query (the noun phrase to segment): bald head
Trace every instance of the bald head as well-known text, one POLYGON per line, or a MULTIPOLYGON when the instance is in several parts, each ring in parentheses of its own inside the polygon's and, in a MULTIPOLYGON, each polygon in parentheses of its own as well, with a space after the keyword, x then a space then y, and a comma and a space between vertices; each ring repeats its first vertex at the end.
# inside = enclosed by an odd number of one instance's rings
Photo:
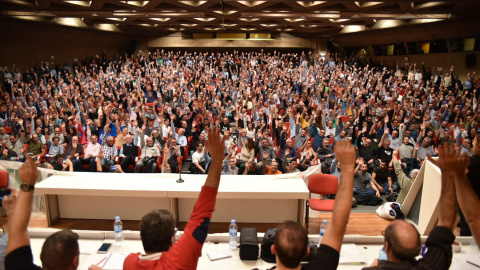
POLYGON ((416 257, 420 252, 421 247, 420 236, 418 232, 415 227, 411 224, 405 221, 401 220, 393 220, 390 224, 385 231, 385 236, 387 255, 390 261, 396 259, 403 261, 409 261, 416 257))

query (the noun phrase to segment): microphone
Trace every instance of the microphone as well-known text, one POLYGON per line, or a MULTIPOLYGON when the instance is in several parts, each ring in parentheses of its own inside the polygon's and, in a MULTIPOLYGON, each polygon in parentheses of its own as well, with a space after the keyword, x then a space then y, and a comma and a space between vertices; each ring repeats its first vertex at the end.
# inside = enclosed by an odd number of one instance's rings
POLYGON ((176 180, 176 183, 184 183, 184 181, 181 176, 181 170, 182 170, 180 167, 179 174, 179 179, 176 180))

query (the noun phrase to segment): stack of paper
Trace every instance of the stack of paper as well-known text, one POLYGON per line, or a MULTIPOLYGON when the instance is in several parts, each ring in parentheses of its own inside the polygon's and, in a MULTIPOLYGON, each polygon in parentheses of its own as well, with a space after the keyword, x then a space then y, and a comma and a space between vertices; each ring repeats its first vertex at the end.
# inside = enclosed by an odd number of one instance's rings
POLYGON ((223 249, 221 250, 212 250, 207 252, 207 254, 210 260, 213 261, 228 258, 232 257, 231 251, 223 249))
POLYGON ((355 244, 343 244, 341 248, 340 256, 339 260, 339 264, 366 264, 366 261, 364 257, 355 244))

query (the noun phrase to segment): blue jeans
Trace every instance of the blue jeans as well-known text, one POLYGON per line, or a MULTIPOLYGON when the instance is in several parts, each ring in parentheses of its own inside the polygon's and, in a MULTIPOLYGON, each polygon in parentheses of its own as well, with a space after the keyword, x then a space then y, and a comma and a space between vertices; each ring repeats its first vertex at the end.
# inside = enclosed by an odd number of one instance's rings
POLYGON ((360 188, 353 188, 353 191, 355 195, 376 195, 376 191, 372 188, 358 189, 360 188))
MULTIPOLYGON (((383 183, 379 183, 380 187, 381 185, 383 189, 383 192, 381 192, 382 195, 386 195, 390 194, 389 188, 388 181, 387 181, 383 183)), ((392 181, 392 189, 394 192, 397 188, 396 183, 392 181)))
POLYGON ((103 158, 101 160, 102 170, 105 170, 105 166, 109 166, 110 171, 111 169, 111 167, 115 165, 115 162, 109 159, 108 160, 103 158))

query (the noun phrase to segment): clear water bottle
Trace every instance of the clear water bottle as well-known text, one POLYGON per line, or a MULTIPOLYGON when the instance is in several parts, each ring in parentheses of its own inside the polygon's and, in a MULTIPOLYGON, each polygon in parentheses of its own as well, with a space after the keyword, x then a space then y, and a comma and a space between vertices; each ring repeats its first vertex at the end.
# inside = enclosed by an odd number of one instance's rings
POLYGON ((120 216, 116 216, 115 219, 114 225, 115 239, 115 246, 121 246, 123 242, 123 226, 120 216))
POLYGON ((237 247, 237 232, 238 230, 237 225, 235 220, 231 220, 231 224, 229 226, 229 247, 232 249, 236 249, 237 247))
POLYGON ((319 237, 319 241, 318 246, 320 247, 322 239, 327 229, 327 220, 323 220, 321 226, 320 225, 319 237))

